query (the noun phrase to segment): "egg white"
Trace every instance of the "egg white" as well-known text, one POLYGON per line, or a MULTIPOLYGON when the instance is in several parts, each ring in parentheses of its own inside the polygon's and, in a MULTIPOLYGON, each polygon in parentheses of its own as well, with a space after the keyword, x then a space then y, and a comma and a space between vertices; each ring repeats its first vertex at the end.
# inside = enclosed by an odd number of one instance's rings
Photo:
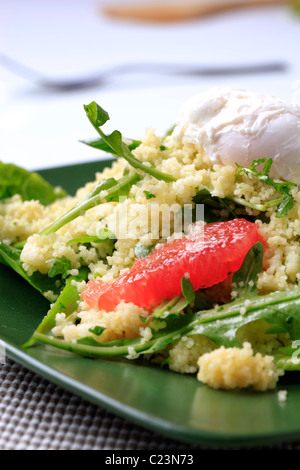
POLYGON ((253 160, 261 158, 272 158, 273 163, 270 172, 272 177, 300 184, 300 107, 292 103, 288 103, 272 96, 265 96, 257 93, 227 88, 215 87, 193 97, 183 105, 178 121, 173 133, 173 137, 183 142, 190 142, 203 148, 212 162, 227 165, 234 165, 249 166, 253 160))

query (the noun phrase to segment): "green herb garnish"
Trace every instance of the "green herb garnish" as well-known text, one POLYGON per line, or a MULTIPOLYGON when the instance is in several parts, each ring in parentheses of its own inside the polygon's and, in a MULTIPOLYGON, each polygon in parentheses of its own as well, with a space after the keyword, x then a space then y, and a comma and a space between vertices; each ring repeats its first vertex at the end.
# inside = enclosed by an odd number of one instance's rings
POLYGON ((46 261, 46 263, 52 264, 48 272, 48 277, 52 278, 56 276, 61 275, 62 279, 65 279, 68 275, 68 271, 72 270, 71 269, 71 261, 64 256, 60 257, 62 258, 53 258, 46 261))
POLYGON ((143 191, 146 197, 146 199, 149 199, 157 197, 155 196, 156 195, 152 193, 147 190, 145 190, 143 191))
POLYGON ((236 179, 238 182, 241 173, 245 173, 247 176, 252 175, 256 177, 260 181, 264 183, 268 186, 273 187, 277 193, 279 193, 283 197, 274 200, 265 206, 269 207, 277 205, 276 217, 280 218, 286 216, 289 210, 293 207, 294 203, 293 197, 291 193, 291 187, 297 186, 295 183, 287 181, 283 182, 275 182, 269 175, 270 169, 272 164, 272 160, 270 157, 269 159, 261 158, 253 161, 250 167, 242 167, 236 163, 238 170, 236 174, 236 179), (261 172, 257 170, 257 166, 264 164, 263 170, 261 172))
POLYGON ((262 212, 266 212, 269 208, 277 206, 276 217, 285 217, 294 204, 294 200, 291 192, 291 188, 297 186, 294 182, 276 182, 268 175, 272 164, 272 159, 259 159, 253 161, 250 167, 242 167, 237 164, 238 168, 236 175, 236 181, 239 181, 241 173, 245 173, 247 176, 252 175, 269 186, 274 188, 277 193, 281 195, 280 197, 260 204, 247 201, 246 199, 228 195, 224 199, 211 194, 212 190, 209 188, 203 188, 197 191, 192 199, 195 204, 203 204, 205 208, 204 218, 207 223, 212 222, 228 220, 229 218, 244 217, 246 215, 237 215, 236 209, 231 209, 231 203, 234 203, 236 207, 245 207, 262 212), (226 209, 229 214, 226 218, 222 214, 222 209, 226 209), (261 172, 256 168, 263 163, 265 164, 261 172))
POLYGON ((87 116, 92 125, 106 144, 110 147, 113 153, 118 156, 123 158, 134 168, 155 177, 156 179, 168 182, 176 181, 176 179, 171 175, 162 172, 150 166, 147 166, 133 155, 128 146, 124 141, 120 132, 116 130, 109 135, 105 135, 101 128, 110 118, 108 113, 95 102, 93 101, 88 105, 84 105, 87 116))
POLYGON ((96 326, 94 327, 89 329, 89 331, 97 336, 100 336, 103 332, 105 329, 105 328, 100 326, 96 326))

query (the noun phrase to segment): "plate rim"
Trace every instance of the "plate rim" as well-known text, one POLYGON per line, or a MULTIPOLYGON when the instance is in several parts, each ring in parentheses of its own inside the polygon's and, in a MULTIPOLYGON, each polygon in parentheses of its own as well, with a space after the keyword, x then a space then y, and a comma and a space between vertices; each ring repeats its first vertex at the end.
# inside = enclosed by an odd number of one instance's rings
POLYGON ((17 362, 22 366, 28 369, 69 392, 89 401, 95 405, 103 408, 110 412, 115 414, 137 425, 170 439, 173 439, 185 444, 200 446, 206 446, 211 449, 218 447, 222 449, 240 448, 245 449, 253 447, 257 448, 268 445, 284 444, 286 442, 300 438, 300 424, 298 431, 274 433, 267 433, 256 434, 254 437, 247 434, 242 435, 236 434, 226 434, 197 430, 193 431, 189 428, 172 423, 136 409, 134 407, 124 404, 93 388, 79 381, 72 377, 68 376, 28 354, 23 350, 3 340, 6 346, 6 356, 17 362))

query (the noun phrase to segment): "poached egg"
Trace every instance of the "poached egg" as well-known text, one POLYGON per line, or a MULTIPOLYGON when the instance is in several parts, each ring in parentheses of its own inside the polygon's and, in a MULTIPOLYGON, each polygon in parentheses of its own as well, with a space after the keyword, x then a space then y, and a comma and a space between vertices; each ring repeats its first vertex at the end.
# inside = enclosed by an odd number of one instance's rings
POLYGON ((294 182, 300 185, 300 107, 292 103, 288 103, 272 96, 266 96, 257 93, 228 88, 216 87, 193 97, 184 104, 181 110, 179 118, 173 132, 173 138, 178 139, 183 143, 192 143, 205 151, 212 163, 236 166, 236 163, 244 167, 249 167, 253 160, 261 158, 272 158, 273 162, 269 173, 271 177, 294 182))

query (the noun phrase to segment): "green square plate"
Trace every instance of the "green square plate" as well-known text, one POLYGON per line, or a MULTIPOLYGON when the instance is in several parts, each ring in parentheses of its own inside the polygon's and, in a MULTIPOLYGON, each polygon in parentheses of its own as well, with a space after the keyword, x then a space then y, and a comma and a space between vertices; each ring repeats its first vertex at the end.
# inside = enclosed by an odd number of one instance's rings
MULTIPOLYGON (((8 268, 0 265, 0 338, 5 344, 7 356, 46 378, 72 392, 133 422, 172 438, 189 443, 210 446, 216 446, 225 448, 267 445, 297 440, 300 436, 300 378, 298 373, 287 374, 276 390, 265 393, 253 393, 249 391, 223 391, 213 390, 199 383, 195 377, 178 374, 141 361, 111 360, 95 360, 79 357, 47 346, 41 345, 24 350, 21 345, 28 339, 48 310, 48 303, 21 278, 8 268), (287 399, 284 404, 278 400, 278 390, 287 390, 287 399)), ((94 179, 95 172, 111 164, 111 160, 102 161, 44 170, 40 172, 51 183, 62 186, 71 193, 86 182, 94 179)))

